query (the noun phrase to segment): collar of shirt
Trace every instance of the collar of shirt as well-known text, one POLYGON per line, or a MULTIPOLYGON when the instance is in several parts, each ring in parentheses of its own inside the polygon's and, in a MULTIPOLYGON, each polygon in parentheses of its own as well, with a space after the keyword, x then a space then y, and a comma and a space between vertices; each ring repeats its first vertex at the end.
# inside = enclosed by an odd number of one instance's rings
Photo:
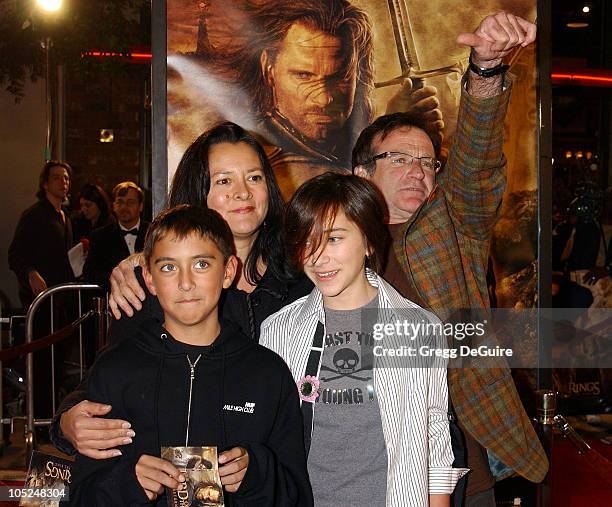
POLYGON ((124 231, 128 231, 133 229, 135 228, 139 230, 141 221, 140 222, 140 218, 138 221, 133 227, 129 228, 124 227, 123 225, 118 222, 117 222, 120 228, 120 230, 124 231))

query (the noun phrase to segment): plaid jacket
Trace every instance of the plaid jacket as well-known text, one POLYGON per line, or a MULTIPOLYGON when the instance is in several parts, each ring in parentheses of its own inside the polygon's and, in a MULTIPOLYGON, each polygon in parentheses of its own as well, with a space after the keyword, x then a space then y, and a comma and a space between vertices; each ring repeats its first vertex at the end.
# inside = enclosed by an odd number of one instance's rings
MULTIPOLYGON (((494 98, 476 99, 463 90, 456 131, 446 166, 430 196, 401 229, 400 241, 394 242, 394 251, 402 268, 423 300, 443 320, 447 320, 456 309, 489 307, 486 278, 486 271, 490 239, 505 188, 506 161, 503 152, 504 120, 510 95, 511 82, 507 77, 503 92, 494 98)), ((548 469, 548 460, 520 400, 509 369, 497 361, 488 368, 449 368, 448 376, 451 398, 460 423, 477 441, 520 475, 534 482, 541 482, 548 469)))

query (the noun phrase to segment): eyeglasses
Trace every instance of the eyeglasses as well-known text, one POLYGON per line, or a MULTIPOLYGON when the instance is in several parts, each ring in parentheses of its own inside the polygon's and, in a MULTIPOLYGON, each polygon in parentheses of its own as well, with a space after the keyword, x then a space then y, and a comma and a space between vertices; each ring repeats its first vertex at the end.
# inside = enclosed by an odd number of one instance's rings
POLYGON ((420 166, 423 170, 437 173, 441 168, 441 162, 434 158, 426 156, 424 157, 417 157, 410 154, 399 152, 384 152, 374 156, 370 161, 374 162, 381 159, 388 159, 392 166, 399 167, 404 167, 412 165, 416 159, 419 162, 420 166))

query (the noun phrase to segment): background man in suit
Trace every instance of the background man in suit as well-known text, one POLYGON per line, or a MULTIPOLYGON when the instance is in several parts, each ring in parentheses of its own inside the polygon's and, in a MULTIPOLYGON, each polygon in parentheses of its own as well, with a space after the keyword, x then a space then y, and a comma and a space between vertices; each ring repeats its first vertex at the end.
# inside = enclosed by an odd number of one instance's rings
POLYGON ((149 223, 141 220, 140 215, 143 209, 144 201, 144 194, 141 188, 131 181, 127 181, 117 184, 113 190, 113 210, 117 219, 117 223, 111 223, 92 232, 89 253, 84 268, 84 276, 87 281, 98 284, 107 290, 110 288, 109 279, 111 271, 120 261, 133 254, 142 250, 149 223))

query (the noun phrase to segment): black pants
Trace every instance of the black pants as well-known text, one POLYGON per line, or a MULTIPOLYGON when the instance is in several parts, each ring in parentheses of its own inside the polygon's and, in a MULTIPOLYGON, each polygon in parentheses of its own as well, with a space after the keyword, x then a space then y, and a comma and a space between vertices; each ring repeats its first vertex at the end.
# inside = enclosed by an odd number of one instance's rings
MULTIPOLYGON (((449 399, 449 425, 452 449, 454 455, 453 468, 467 468, 467 463, 466 448, 465 439, 462 431, 456 421, 456 416, 449 399)), ((464 502, 467 478, 467 474, 458 481, 451 497, 450 505, 454 507, 462 507, 464 502)))

